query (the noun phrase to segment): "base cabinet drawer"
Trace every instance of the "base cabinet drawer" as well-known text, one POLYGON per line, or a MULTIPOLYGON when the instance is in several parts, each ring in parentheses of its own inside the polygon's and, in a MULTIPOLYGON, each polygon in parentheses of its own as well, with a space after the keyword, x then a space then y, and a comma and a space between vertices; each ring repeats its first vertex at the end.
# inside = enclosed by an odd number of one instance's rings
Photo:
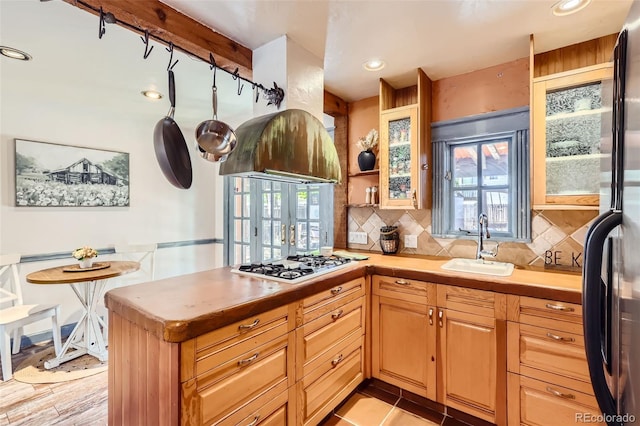
POLYGON ((538 370, 590 383, 590 379, 584 346, 584 339, 582 335, 552 329, 533 326, 525 324, 509 323, 509 333, 518 336, 518 341, 512 343, 509 347, 509 358, 517 358, 517 370, 520 374, 532 377, 536 377, 538 370))
POLYGON ((310 371, 297 385, 297 398, 298 424, 315 425, 324 417, 341 401, 353 391, 363 379, 364 355, 363 347, 364 338, 359 332, 355 332, 344 341, 333 349, 326 352, 318 357, 309 364, 310 371))
POLYGON ((240 408, 218 423, 221 425, 237 426, 280 425, 286 425, 288 421, 288 416, 295 416, 295 411, 289 403, 289 389, 285 381, 275 387, 259 396, 240 408))
POLYGON ((595 421, 601 414, 598 408, 597 402, 594 396, 567 388, 511 373, 509 373, 508 381, 509 405, 508 410, 509 426, 525 425, 530 426, 564 426, 573 424, 586 423, 597 425, 606 425, 595 421))
POLYGON ((216 424, 257 396, 283 383, 287 387, 291 376, 289 372, 293 361, 289 339, 289 333, 255 349, 235 357, 220 367, 186 382, 182 383, 182 393, 183 401, 182 424, 216 424))
POLYGON ((364 333, 365 324, 364 309, 364 297, 360 297, 327 313, 313 321, 304 325, 296 330, 296 349, 298 357, 296 364, 296 376, 298 380, 309 372, 308 366, 310 362, 324 352, 330 350, 333 345, 338 344, 343 339, 356 331, 360 334, 364 333))

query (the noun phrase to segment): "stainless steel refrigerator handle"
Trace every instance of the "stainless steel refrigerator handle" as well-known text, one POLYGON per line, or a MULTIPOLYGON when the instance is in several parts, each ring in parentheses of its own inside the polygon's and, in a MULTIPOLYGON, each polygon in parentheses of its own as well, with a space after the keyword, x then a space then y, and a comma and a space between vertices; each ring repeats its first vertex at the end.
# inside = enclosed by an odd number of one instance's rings
POLYGON ((589 371, 594 393, 600 408, 604 415, 616 415, 616 403, 608 388, 604 369, 601 336, 601 325, 604 313, 601 302, 604 296, 601 283, 601 273, 603 253, 603 247, 609 233, 622 223, 622 212, 609 211, 596 218, 586 234, 583 270, 583 290, 582 295, 583 321, 585 348, 589 371))

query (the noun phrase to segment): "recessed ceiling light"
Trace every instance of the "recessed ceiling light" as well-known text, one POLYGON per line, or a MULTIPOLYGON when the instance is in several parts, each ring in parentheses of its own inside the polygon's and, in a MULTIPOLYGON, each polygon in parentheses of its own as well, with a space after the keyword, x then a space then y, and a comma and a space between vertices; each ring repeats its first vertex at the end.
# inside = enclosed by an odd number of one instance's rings
POLYGON ((0 46, 0 54, 9 58, 21 60, 28 61, 32 59, 31 55, 27 54, 27 53, 11 47, 4 46, 0 46))
POLYGON ((572 14, 584 8, 589 4, 591 0, 561 0, 552 7, 552 11, 554 15, 559 16, 564 16, 572 14))
POLYGON ((385 63, 383 60, 379 59, 371 59, 363 64, 364 69, 368 71, 376 71, 380 70, 385 67, 385 63))
POLYGON ((154 90, 144 90, 146 91, 142 91, 141 94, 146 97, 154 100, 158 100, 162 98, 163 96, 161 93, 154 90))

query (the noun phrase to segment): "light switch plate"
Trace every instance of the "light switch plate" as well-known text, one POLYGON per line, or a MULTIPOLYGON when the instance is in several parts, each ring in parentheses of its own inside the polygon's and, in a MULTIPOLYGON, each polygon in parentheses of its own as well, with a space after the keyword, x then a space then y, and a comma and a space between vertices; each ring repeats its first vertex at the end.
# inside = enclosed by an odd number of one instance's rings
POLYGON ((404 246, 407 248, 417 248, 417 235, 405 235, 404 246))
POLYGON ((348 241, 349 243, 358 244, 367 244, 368 238, 368 236, 366 232, 349 232, 348 235, 348 241))

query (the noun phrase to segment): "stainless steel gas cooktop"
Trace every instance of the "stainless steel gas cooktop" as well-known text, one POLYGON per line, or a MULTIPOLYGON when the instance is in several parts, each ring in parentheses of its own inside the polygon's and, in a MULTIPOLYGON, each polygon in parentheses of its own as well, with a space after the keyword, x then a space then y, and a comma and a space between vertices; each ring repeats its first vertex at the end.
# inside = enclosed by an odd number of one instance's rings
POLYGON ((335 270, 348 266, 351 260, 346 258, 334 256, 304 255, 289 256, 287 259, 264 263, 241 264, 237 269, 233 269, 232 272, 244 275, 284 282, 293 283, 298 283, 335 270))

